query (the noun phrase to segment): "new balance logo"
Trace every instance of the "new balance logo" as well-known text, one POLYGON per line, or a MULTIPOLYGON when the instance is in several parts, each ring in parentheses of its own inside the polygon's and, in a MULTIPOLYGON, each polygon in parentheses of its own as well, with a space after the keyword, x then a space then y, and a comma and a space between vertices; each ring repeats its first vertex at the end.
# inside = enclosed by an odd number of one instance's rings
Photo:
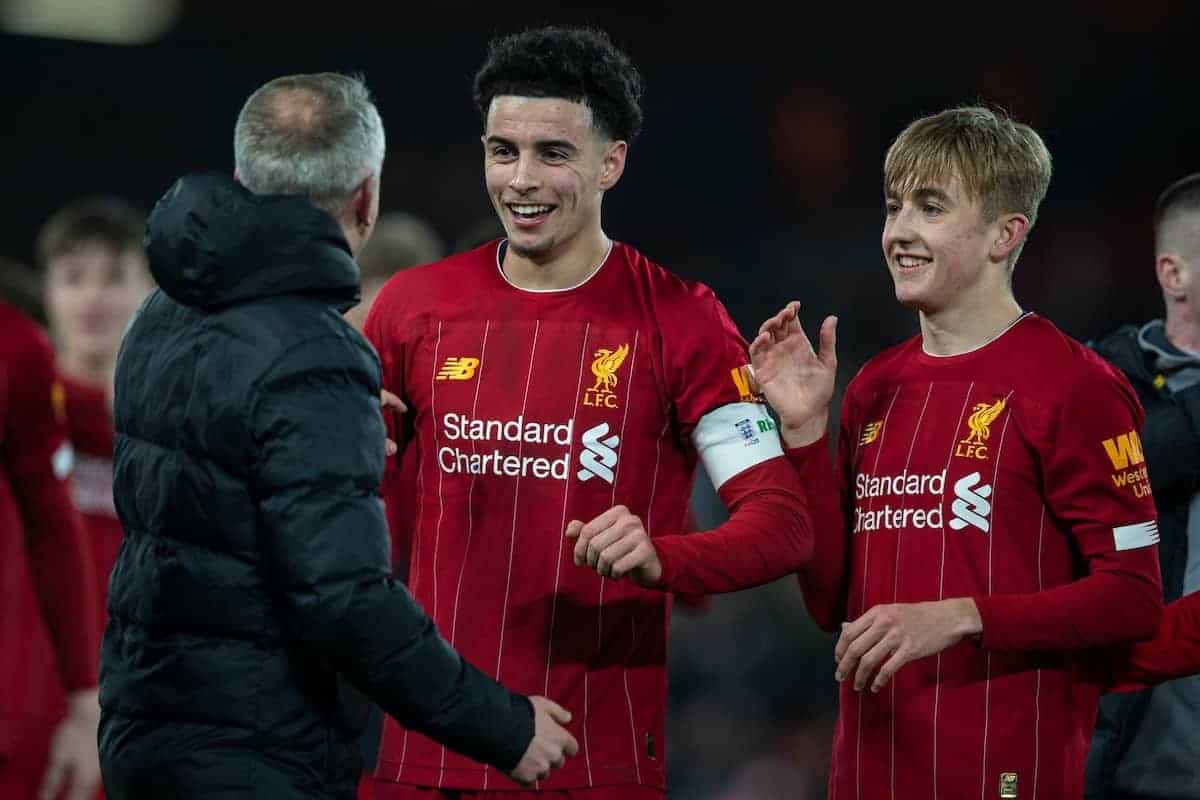
POLYGON ((992 507, 988 499, 993 491, 989 484, 980 485, 981 475, 976 471, 958 480, 953 487, 956 498, 951 505, 951 510, 954 516, 950 521, 951 528, 957 531, 973 526, 986 533, 989 529, 989 517, 992 507))
POLYGON ((580 455, 581 468, 576 477, 585 482, 596 476, 611 485, 614 480, 613 468, 617 463, 618 458, 616 449, 619 444, 619 438, 616 434, 603 439, 609 432, 608 423, 602 423, 582 433, 582 444, 584 449, 580 455))
POLYGON ((1139 436, 1134 430, 1114 438, 1104 440, 1102 444, 1114 470, 1125 470, 1131 465, 1142 464, 1144 457, 1139 436))
POLYGON ((479 358, 467 357, 449 357, 436 376, 436 380, 467 380, 473 377, 480 363, 479 358))

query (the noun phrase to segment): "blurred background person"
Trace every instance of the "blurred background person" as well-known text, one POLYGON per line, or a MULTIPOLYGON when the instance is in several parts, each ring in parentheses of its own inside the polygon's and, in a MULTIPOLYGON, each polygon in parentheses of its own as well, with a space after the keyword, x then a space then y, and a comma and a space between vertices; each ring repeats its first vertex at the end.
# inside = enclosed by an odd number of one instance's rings
POLYGON ((438 231, 428 220, 411 213, 395 211, 381 214, 374 233, 357 258, 361 276, 361 301, 345 314, 345 318, 361 332, 371 305, 385 282, 399 270, 438 260, 446 254, 445 245, 438 231))
MULTIPOLYGON (((1172 601, 1200 590, 1200 310, 1200 172, 1172 183, 1160 196, 1154 211, 1155 272, 1166 314, 1141 325, 1125 325, 1092 345, 1128 377, 1147 413, 1138 448, 1132 451, 1126 470, 1147 470, 1158 515, 1160 562, 1165 600, 1172 601)), ((1200 797, 1200 675, 1173 680, 1151 689, 1127 695, 1112 694, 1102 699, 1088 763, 1086 795, 1090 800, 1184 800, 1200 797)))
POLYGON ((72 201, 54 213, 42 228, 36 242, 36 252, 43 279, 44 301, 65 397, 67 428, 77 458, 71 493, 87 527, 98 580, 97 587, 103 625, 109 576, 123 537, 113 501, 113 458, 114 438, 112 412, 113 375, 122 335, 135 311, 153 287, 142 243, 145 216, 117 196, 92 196, 72 201))
POLYGON ((100 777, 96 744, 98 709, 96 690, 99 635, 96 580, 88 539, 70 497, 71 449, 67 436, 62 388, 56 383, 53 355, 48 339, 32 320, 10 305, 0 302, 0 798, 27 800, 40 796, 56 799, 64 789, 71 800, 89 800, 99 786, 100 777))

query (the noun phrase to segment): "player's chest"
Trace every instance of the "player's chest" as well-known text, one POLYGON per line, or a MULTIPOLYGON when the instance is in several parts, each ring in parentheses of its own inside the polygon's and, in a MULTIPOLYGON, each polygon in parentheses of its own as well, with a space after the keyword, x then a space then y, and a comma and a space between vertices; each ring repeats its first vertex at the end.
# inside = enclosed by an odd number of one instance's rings
POLYGON ((987 533, 994 506, 1000 501, 1024 502, 1037 495, 1040 478, 1036 455, 1022 436, 1015 396, 1010 387, 977 382, 913 382, 891 387, 865 399, 854 422, 853 485, 857 514, 866 526, 888 522, 887 527, 912 528, 919 516, 936 529, 948 522, 955 531, 969 528, 987 533))
POLYGON ((599 322, 584 320, 430 320, 415 334, 405 364, 406 391, 420 422, 433 425, 439 437, 478 441, 509 441, 555 448, 583 439, 603 440, 612 437, 658 437, 666 420, 656 333, 635 323, 599 322))

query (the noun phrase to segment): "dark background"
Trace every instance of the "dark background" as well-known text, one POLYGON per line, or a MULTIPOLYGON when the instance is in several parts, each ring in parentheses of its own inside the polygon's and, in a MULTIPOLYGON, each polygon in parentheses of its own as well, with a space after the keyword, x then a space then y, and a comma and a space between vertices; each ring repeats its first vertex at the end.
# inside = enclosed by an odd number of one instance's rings
MULTIPOLYGON (((329 70, 362 72, 375 95, 389 135, 381 206, 426 216, 449 243, 492 214, 482 183, 480 124, 470 101, 470 82, 491 35, 538 22, 589 22, 605 27, 641 67, 647 82, 645 132, 632 148, 625 176, 605 200, 605 230, 684 276, 712 284, 746 335, 788 299, 801 299, 809 330, 827 313, 839 314, 842 385, 870 354, 916 331, 915 317, 894 302, 878 245, 882 222, 881 163, 888 142, 912 119, 953 104, 982 101, 1003 107, 1041 131, 1055 159, 1055 177, 1015 276, 1017 299, 1083 340, 1124 322, 1160 315, 1149 222, 1154 200, 1165 184, 1200 168, 1195 4, 1157 0, 1000 4, 912 3, 894 6, 853 0, 825 4, 652 4, 590 6, 449 2, 426 4, 257 0, 235 3, 178 0, 180 14, 164 35, 145 45, 117 46, 0 33, 0 129, 6 212, 0 216, 0 255, 30 262, 35 231, 56 207, 80 193, 117 192, 147 210, 181 172, 232 169, 232 128, 242 102, 259 84, 280 74, 329 70)), ((701 612, 677 612, 672 647, 672 701, 668 751, 672 798, 727 800, 822 797, 835 697, 830 639, 813 631, 791 580, 715 600, 701 612)), ((697 508, 707 522, 721 517, 702 485, 697 508)), ((2 12, 34 0, 0 0, 2 12)))

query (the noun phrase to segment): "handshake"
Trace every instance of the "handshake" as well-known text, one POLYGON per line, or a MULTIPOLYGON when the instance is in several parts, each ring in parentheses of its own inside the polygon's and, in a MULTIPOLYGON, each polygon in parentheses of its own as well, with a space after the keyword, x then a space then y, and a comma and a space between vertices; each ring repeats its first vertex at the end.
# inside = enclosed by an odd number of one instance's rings
POLYGON ((563 726, 570 722, 571 714, 553 701, 541 696, 531 696, 530 700, 534 714, 534 735, 521 759, 508 776, 527 787, 547 777, 551 771, 562 767, 566 758, 578 754, 578 742, 563 726))

